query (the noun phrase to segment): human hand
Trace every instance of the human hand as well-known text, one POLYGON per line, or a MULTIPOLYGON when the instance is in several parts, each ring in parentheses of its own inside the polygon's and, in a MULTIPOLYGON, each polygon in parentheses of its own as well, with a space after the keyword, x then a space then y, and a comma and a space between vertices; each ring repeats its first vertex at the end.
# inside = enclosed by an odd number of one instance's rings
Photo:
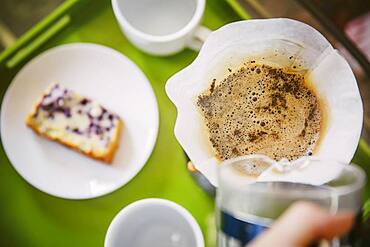
POLYGON ((310 245, 323 239, 329 240, 342 235, 349 231, 354 221, 354 213, 340 213, 336 215, 332 215, 327 211, 312 203, 306 202, 299 202, 294 204, 274 223, 272 227, 255 239, 248 247, 268 247, 272 246, 281 247, 305 247, 310 245))

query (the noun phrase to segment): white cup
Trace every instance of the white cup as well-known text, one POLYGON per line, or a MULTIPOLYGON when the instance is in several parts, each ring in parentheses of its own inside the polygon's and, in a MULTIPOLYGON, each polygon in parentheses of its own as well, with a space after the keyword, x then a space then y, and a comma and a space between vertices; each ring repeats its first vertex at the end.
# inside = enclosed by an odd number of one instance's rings
POLYGON ((124 208, 115 216, 108 229, 105 240, 104 247, 146 247, 150 246, 173 247, 204 247, 204 241, 202 233, 199 226, 193 217, 187 210, 175 203, 167 200, 151 198, 152 199, 144 199, 133 203, 124 208))
POLYGON ((196 50, 200 49, 204 41, 210 32, 210 30, 200 25, 201 20, 205 9, 205 0, 112 0, 112 5, 114 13, 122 31, 133 44, 140 49, 150 54, 163 56, 173 54, 182 50, 186 47, 196 50))

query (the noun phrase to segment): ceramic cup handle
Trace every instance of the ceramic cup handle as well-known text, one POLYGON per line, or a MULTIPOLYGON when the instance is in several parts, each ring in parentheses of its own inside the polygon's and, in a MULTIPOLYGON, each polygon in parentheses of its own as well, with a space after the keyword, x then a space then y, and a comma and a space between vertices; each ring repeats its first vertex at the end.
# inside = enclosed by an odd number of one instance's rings
POLYGON ((206 27, 202 26, 198 26, 194 32, 192 37, 189 40, 187 44, 188 47, 196 51, 199 51, 201 48, 204 42, 209 35, 212 31, 206 27))

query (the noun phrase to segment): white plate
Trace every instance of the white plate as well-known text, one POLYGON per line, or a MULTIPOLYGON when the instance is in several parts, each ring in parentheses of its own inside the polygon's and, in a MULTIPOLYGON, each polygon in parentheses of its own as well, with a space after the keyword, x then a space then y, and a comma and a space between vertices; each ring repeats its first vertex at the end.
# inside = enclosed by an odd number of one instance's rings
POLYGON ((38 56, 26 65, 16 76, 7 90, 2 104, 1 115, 1 136, 4 148, 12 164, 19 174, 32 185, 42 191, 55 196, 71 199, 84 199, 97 197, 114 191, 128 182, 141 170, 152 152, 158 132, 158 111, 156 99, 148 80, 138 67, 127 58, 113 49, 94 44, 80 43, 60 46, 49 50, 38 56), (55 81, 83 95, 93 98, 109 109, 117 113, 123 119, 124 123, 120 146, 117 151, 113 163, 109 165, 93 160, 67 148, 38 136, 25 125, 25 119, 32 106, 48 86, 55 81))

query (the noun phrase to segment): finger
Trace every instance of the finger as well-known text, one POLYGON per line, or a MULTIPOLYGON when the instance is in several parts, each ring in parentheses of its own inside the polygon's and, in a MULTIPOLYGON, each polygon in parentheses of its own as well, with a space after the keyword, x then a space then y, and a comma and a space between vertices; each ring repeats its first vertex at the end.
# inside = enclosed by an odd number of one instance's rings
POLYGON ((340 236, 349 230, 353 222, 353 214, 348 213, 336 215, 336 216, 331 215, 326 211, 314 204, 305 202, 299 202, 290 207, 274 224, 271 229, 270 229, 256 239, 255 243, 251 245, 256 247, 265 246, 306 246, 320 239, 331 239, 335 236, 340 236))
POLYGON ((294 246, 305 246, 316 240, 323 239, 331 239, 336 236, 340 236, 349 230, 353 223, 354 217, 352 213, 346 213, 334 215, 329 214, 327 211, 312 203, 304 202, 299 202, 289 209, 286 214, 276 222, 277 234, 285 234, 292 237, 288 238, 294 246))
POLYGON ((341 236, 350 230, 354 222, 354 217, 353 213, 342 213, 334 216, 330 215, 322 219, 322 223, 318 222, 317 231, 317 236, 326 239, 330 240, 337 236, 341 236))

